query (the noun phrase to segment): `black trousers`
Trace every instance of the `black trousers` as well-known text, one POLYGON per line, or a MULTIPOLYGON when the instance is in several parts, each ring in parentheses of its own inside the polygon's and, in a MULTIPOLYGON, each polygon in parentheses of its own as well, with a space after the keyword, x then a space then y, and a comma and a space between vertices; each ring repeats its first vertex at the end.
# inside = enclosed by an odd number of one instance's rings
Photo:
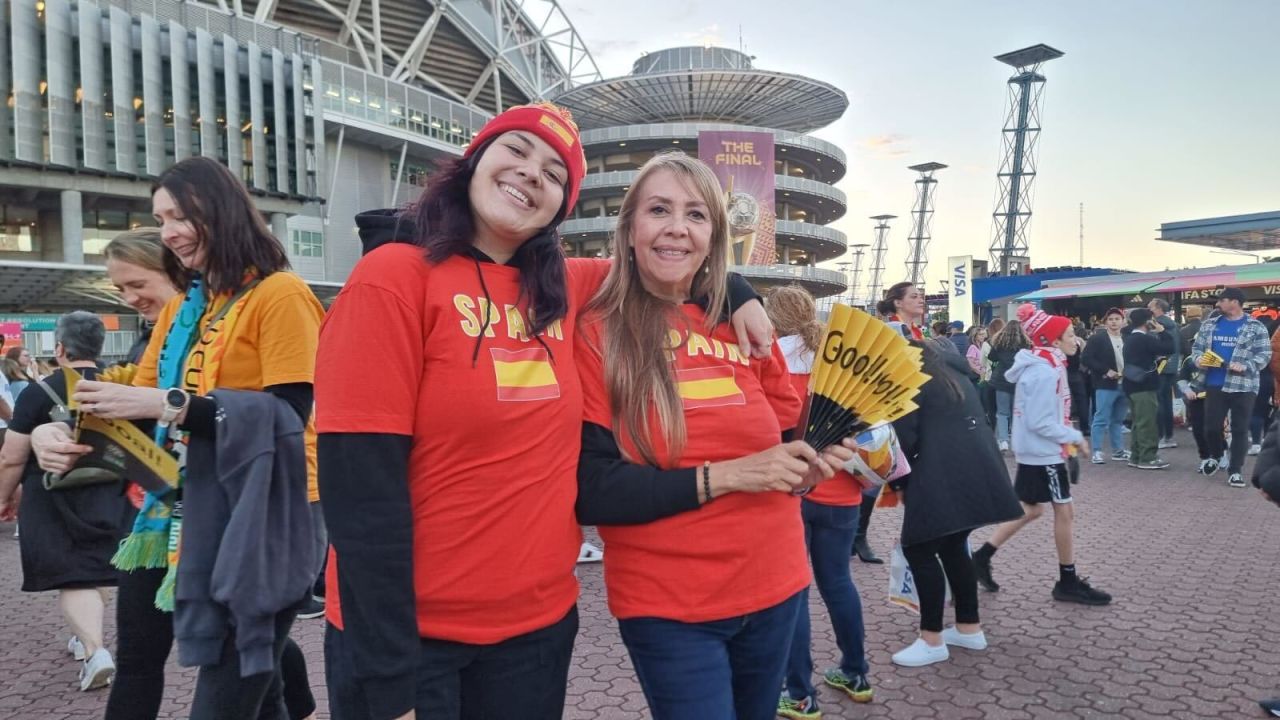
POLYGON ((1204 399, 1194 399, 1196 400, 1185 401, 1188 419, 1196 445, 1199 459, 1203 460, 1211 457, 1206 436, 1205 419, 1205 407, 1206 403, 1204 399))
MULTIPOLYGON (((162 702, 165 684, 165 666, 173 644, 173 615, 155 608, 154 599, 165 575, 165 569, 146 569, 120 573, 117 594, 117 667, 103 720, 156 720, 162 702)), ((300 688, 296 669, 284 684, 289 686, 287 718, 298 720, 314 712, 315 704, 306 681, 305 661, 302 662, 300 688)), ((262 702, 262 712, 220 715, 229 718, 259 717, 263 720, 281 718, 277 702, 283 691, 278 678, 269 684, 265 697, 271 698, 271 702, 262 702)), ((289 639, 298 660, 302 660, 300 649, 289 639)))
POLYGON ((979 612, 976 575, 967 549, 968 531, 963 531, 923 543, 902 547, 915 582, 920 601, 920 630, 940 633, 943 629, 943 618, 946 584, 950 584, 955 606, 956 623, 979 623, 979 612))
POLYGON ((1206 396, 1206 435, 1209 447, 1210 457, 1220 458, 1225 449, 1224 422, 1229 412, 1232 437, 1230 451, 1229 473, 1241 473, 1250 441, 1249 436, 1249 427, 1254 408, 1256 393, 1228 393, 1219 388, 1208 388, 1206 396))
POLYGON ((155 595, 166 573, 166 569, 144 569, 119 574, 116 609, 118 646, 115 658, 117 668, 106 707, 104 720, 155 720, 161 704, 165 685, 165 665, 173 643, 173 618, 171 614, 157 609, 154 604, 155 595))
MULTIPOLYGON (((550 626, 491 645, 476 645, 425 638, 421 639, 416 692, 416 714, 419 719, 442 720, 558 720, 563 716, 568 671, 578 627, 578 612, 575 606, 564 618, 550 626)), ((364 720, 372 718, 364 685, 356 678, 344 634, 331 624, 326 627, 325 649, 330 711, 333 720, 364 720)))
POLYGON ((277 614, 275 620, 274 664, 276 672, 265 672, 241 678, 239 653, 236 648, 234 631, 227 634, 219 663, 199 667, 189 720, 238 720, 255 717, 259 720, 286 720, 290 717, 284 701, 278 670, 285 646, 290 640, 288 635, 298 609, 294 607, 277 614))

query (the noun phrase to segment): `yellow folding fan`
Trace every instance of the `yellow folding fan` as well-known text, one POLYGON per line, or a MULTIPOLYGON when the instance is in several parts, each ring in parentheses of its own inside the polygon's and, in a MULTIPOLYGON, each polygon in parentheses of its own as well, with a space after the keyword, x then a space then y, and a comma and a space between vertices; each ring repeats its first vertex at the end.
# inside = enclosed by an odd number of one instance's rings
POLYGON ((837 303, 832 309, 810 378, 809 391, 801 418, 805 441, 818 451, 880 423, 892 422, 917 408, 913 400, 929 377, 921 371, 922 350, 912 346, 902 334, 878 319, 860 310, 837 303))

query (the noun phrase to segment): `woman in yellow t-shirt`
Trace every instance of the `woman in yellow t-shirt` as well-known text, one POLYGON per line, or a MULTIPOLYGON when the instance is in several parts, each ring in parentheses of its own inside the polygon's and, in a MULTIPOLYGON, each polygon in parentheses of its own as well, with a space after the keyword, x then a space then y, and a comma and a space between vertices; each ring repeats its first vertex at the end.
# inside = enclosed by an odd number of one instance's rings
MULTIPOLYGON (((160 176, 153 189, 153 213, 161 231, 166 268, 190 276, 188 290, 167 303, 157 318, 152 338, 140 362, 133 386, 83 382, 74 396, 84 412, 101 417, 156 422, 155 439, 179 460, 180 478, 186 476, 184 449, 191 440, 217 438, 220 407, 210 392, 226 389, 269 393, 288 405, 307 427, 304 456, 292 459, 295 467, 313 467, 314 435, 310 425, 316 347, 323 308, 303 280, 289 272, 285 250, 264 223, 243 185, 224 166, 205 157, 180 161, 160 176)), ((184 605, 178 603, 176 621, 180 664, 200 666, 190 717, 197 719, 275 717, 259 710, 280 707, 279 697, 268 697, 290 626, 311 585, 309 581, 291 598, 291 585, 254 586, 254 606, 270 605, 271 647, 251 652, 235 643, 238 629, 229 618, 222 623, 220 647, 184 642, 184 605)), ((114 563, 123 570, 165 567, 168 571, 153 600, 159 608, 173 607, 175 597, 187 600, 209 594, 210 589, 178 584, 179 547, 191 551, 191 545, 179 543, 182 529, 181 479, 178 487, 159 496, 148 493, 132 534, 124 541, 114 563)), ((87 447, 72 444, 64 429, 52 425, 37 430, 33 443, 43 468, 57 472, 67 469, 87 447)), ((279 557, 281 577, 294 567, 316 561, 309 524, 305 543, 289 544, 288 557, 279 557)), ((271 417, 263 417, 262 433, 273 433, 271 417)), ((306 495, 308 487, 288 487, 288 494, 306 495)), ((185 507, 189 517, 208 509, 185 507)))

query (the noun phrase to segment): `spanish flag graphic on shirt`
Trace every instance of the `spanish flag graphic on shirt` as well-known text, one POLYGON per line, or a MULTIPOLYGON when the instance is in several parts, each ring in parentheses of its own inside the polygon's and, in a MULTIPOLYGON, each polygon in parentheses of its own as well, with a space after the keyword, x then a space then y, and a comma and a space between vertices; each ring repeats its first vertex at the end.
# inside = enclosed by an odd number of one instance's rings
POLYGON ((560 397, 560 389, 546 348, 532 348, 520 350, 491 349, 496 379, 498 401, 514 402, 555 399, 560 397))
POLYGON ((683 369, 676 369, 676 382, 685 410, 746 404, 746 399, 735 380, 735 367, 728 365, 683 369))

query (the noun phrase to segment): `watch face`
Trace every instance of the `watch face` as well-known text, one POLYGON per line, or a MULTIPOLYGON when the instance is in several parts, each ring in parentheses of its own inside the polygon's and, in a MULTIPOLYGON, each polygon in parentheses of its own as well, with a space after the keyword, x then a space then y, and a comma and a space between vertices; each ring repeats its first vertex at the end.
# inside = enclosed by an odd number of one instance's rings
POLYGON ((165 398, 166 405, 173 408, 180 408, 185 405, 187 396, 184 392, 175 388, 167 391, 165 398))

